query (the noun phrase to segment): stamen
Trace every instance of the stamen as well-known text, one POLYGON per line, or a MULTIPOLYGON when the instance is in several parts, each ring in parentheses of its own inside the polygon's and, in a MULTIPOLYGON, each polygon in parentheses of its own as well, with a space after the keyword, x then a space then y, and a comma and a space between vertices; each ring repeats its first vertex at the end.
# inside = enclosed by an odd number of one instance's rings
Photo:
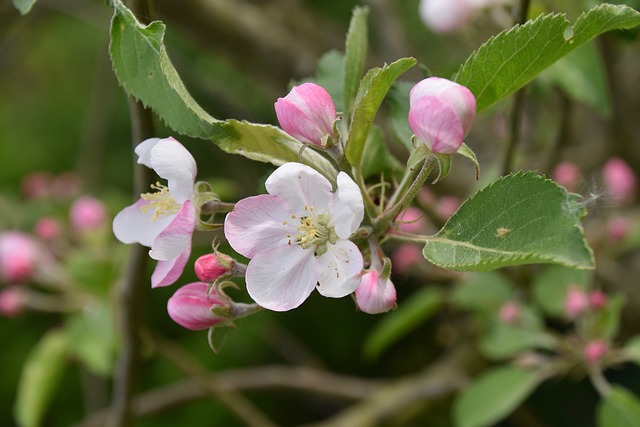
POLYGON ((151 189, 157 191, 155 192, 144 193, 140 195, 143 200, 150 201, 150 203, 140 207, 140 211, 145 214, 154 209, 156 209, 151 218, 152 222, 156 220, 161 216, 167 216, 175 214, 179 211, 181 206, 175 201, 169 192, 169 188, 157 182, 151 185, 151 189))

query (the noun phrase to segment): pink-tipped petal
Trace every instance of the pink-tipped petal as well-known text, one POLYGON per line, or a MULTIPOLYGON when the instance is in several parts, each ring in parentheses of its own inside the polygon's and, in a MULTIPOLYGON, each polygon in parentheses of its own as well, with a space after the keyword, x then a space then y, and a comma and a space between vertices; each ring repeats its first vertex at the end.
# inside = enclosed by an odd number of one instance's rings
POLYGON ((152 288, 168 286, 176 282, 180 277, 189 259, 191 252, 191 243, 189 242, 188 246, 175 258, 167 260, 158 261, 155 269, 152 275, 151 280, 152 288))
POLYGON ((327 251, 322 255, 318 257, 318 261, 320 273, 318 281, 319 283, 317 288, 321 295, 326 297, 341 298, 355 291, 360 283, 363 266, 363 258, 358 248, 353 242, 346 240, 339 240, 336 244, 326 243, 327 251))
POLYGON ((215 288, 208 292, 208 284, 201 282, 194 282, 179 288, 167 302, 167 308, 169 316, 178 324, 190 330, 199 330, 206 329, 226 320, 225 318, 216 315, 212 312, 212 308, 225 306, 226 304, 219 296, 215 288))
POLYGON ((197 170, 195 160, 182 144, 172 138, 167 138, 158 142, 151 150, 151 164, 158 175, 168 181, 168 186, 170 194, 177 203, 181 204, 185 201, 193 198, 194 192, 193 188, 197 170))
POLYGON ((340 172, 337 178, 337 189, 334 195, 330 215, 331 220, 329 226, 334 228, 337 236, 342 239, 347 239, 359 228, 364 216, 364 206, 361 191, 354 181, 344 172, 340 172))
POLYGON ((183 252, 185 247, 190 246, 192 237, 196 224, 196 210, 189 199, 183 203, 179 212, 174 216, 172 221, 163 229, 154 241, 149 252, 150 257, 157 260, 168 260, 176 257, 183 252))
POLYGON ((327 133, 321 130, 317 123, 298 107, 289 101, 283 98, 279 98, 274 105, 279 124, 286 133, 298 140, 304 142, 317 145, 321 145, 323 136, 327 133))
POLYGON ((265 183, 267 191, 272 195, 285 202, 287 208, 298 217, 306 216, 310 215, 309 211, 305 209, 305 205, 308 209, 312 208, 317 215, 326 212, 329 206, 329 202, 332 197, 331 193, 332 189, 331 183, 322 175, 310 167, 299 163, 290 162, 284 164, 271 174, 265 183))
POLYGON ((331 97, 327 91, 322 87, 313 83, 304 83, 293 88, 291 93, 295 95, 291 101, 301 109, 313 120, 317 123, 321 131, 325 134, 333 134, 333 123, 336 118, 336 113, 335 106, 331 97))
POLYGON ((154 211, 150 210, 144 213, 140 209, 151 202, 140 199, 132 205, 125 208, 117 214, 113 221, 113 230, 114 234, 119 241, 126 244, 138 243, 144 246, 151 247, 153 243, 158 236, 173 220, 174 216, 162 216, 153 221, 152 218, 154 211))
POLYGON ((246 283, 248 293, 255 302, 264 308, 275 311, 287 311, 297 307, 305 301, 314 289, 317 281, 317 262, 312 251, 306 250, 297 245, 290 246, 286 245, 258 252, 249 263, 246 273, 246 283))
POLYGON ((388 279, 381 277, 378 271, 372 270, 362 276, 361 282, 355 292, 356 302, 360 310, 369 314, 377 314, 389 311, 396 306, 396 290, 392 282, 388 279))
POLYGON ((275 197, 268 195, 259 195, 243 199, 236 203, 234 210, 227 215, 224 228, 225 236, 235 251, 249 258, 253 258, 259 251, 268 251, 272 248, 286 246, 289 239, 287 235, 296 236, 298 231, 290 215, 285 209, 284 202, 275 197))
POLYGON ((436 153, 455 153, 461 145, 464 137, 464 131, 460 119, 453 108, 439 98, 430 96, 423 96, 416 104, 411 107, 409 114, 409 123, 411 128, 420 142, 424 144, 432 151, 436 153))

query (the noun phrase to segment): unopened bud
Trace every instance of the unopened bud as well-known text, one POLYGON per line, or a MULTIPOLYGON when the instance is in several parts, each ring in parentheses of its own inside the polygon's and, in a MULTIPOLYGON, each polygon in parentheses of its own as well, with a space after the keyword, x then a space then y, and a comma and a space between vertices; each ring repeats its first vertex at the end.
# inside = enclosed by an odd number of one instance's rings
POLYGON ((34 234, 39 238, 44 241, 49 242, 54 240, 58 238, 62 235, 62 227, 57 219, 50 217, 42 217, 35 225, 34 230, 34 234))
POLYGON ((580 171, 578 167, 574 162, 565 161, 558 164, 555 168, 552 175, 554 180, 565 188, 570 191, 574 191, 581 179, 580 171))
POLYGON ((239 277, 243 276, 246 270, 246 266, 237 262, 235 259, 225 254, 216 251, 215 253, 212 253, 201 256, 197 259, 194 265, 194 270, 197 277, 203 282, 212 283, 224 276, 235 277, 239 277))
POLYGON ((408 233, 412 233, 417 234, 426 232, 427 222, 424 213, 418 208, 414 207, 409 207, 396 218, 396 222, 400 231, 408 233))
POLYGON ((611 158, 604 166, 602 171, 604 183, 611 198, 618 203, 626 203, 632 201, 635 196, 637 181, 634 171, 629 167, 625 161, 619 158, 611 158))
POLYGON ((585 346, 584 353, 584 357, 587 363, 591 365, 598 364, 596 363, 600 362, 608 350, 608 346, 606 342, 601 340, 595 340, 590 342, 585 346))
POLYGON ((214 313, 214 310, 229 307, 229 303, 219 295, 215 287, 208 294, 209 286, 207 283, 199 282, 195 282, 186 285, 178 289, 168 301, 167 306, 168 314, 175 322, 184 327, 191 330, 199 330, 206 329, 229 319, 214 313))
POLYGON ((569 288, 565 297, 565 313, 568 317, 572 319, 577 317, 589 307, 589 299, 586 293, 580 288, 576 286, 573 286, 569 288))
POLYGON ((628 219, 620 216, 617 216, 608 221, 606 225, 606 235, 608 239, 613 242, 619 242, 628 236, 631 230, 631 225, 628 219))
POLYGON ((33 275, 35 271, 38 254, 38 248, 35 242, 31 236, 23 232, 14 230, 0 233, 0 279, 5 282, 10 283, 17 283, 29 280, 33 275))
POLYGON ((600 309, 606 306, 608 300, 606 294, 599 290, 591 292, 588 296, 589 302, 590 307, 594 309, 600 309))
POLYGON ((508 301, 502 305, 499 311, 499 315, 500 319, 504 324, 511 325, 515 324, 519 320, 521 312, 521 309, 519 304, 513 301, 508 301))
POLYGON ((71 223, 74 229, 79 232, 83 232, 96 229, 102 227, 105 223, 107 215, 106 209, 103 203, 96 198, 85 196, 77 199, 72 205, 70 209, 70 217, 71 223))
POLYGON ((25 306, 24 302, 25 296, 24 289, 17 287, 10 287, 1 291, 0 292, 0 315, 10 318, 21 314, 24 310, 25 306))
MULTIPOLYGON (((363 275, 359 286, 355 292, 356 302, 359 309, 364 312, 370 314, 377 314, 389 311, 396 306, 396 290, 388 275, 376 270, 371 270, 363 275)), ((385 264, 389 263, 388 258, 385 264)))
POLYGON ((409 274, 411 268, 424 260, 421 247, 415 244, 409 243, 403 243, 391 254, 393 271, 402 274, 409 274))

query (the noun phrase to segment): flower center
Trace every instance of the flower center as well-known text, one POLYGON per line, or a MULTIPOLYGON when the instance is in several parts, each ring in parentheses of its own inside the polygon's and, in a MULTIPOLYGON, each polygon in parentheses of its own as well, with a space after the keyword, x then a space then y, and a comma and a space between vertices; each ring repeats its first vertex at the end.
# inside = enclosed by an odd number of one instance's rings
MULTIPOLYGON (((317 252, 325 252, 327 247, 323 246, 326 242, 335 240, 333 228, 329 228, 328 224, 330 220, 328 213, 316 215, 312 206, 305 206, 305 210, 310 214, 299 218, 298 235, 287 235, 289 240, 287 244, 297 243, 304 249, 315 247, 317 252)), ((295 214, 290 214, 293 221, 298 219, 295 214)))
POLYGON ((151 185, 151 189, 157 191, 141 194, 142 199, 151 202, 141 207, 140 206, 140 211, 145 214, 151 210, 156 209, 151 218, 152 222, 156 220, 161 216, 167 216, 175 214, 180 210, 181 206, 173 198, 169 192, 169 188, 157 182, 151 185))

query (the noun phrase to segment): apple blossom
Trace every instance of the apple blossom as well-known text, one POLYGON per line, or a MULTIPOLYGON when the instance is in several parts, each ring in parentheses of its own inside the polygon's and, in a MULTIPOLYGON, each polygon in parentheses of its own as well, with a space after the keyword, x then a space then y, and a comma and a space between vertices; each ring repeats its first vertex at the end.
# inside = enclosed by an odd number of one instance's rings
POLYGON ((470 90, 463 86, 443 78, 433 77, 423 80, 415 85, 410 92, 409 124, 418 141, 435 153, 455 153, 462 144, 464 138, 470 130, 475 117, 476 105, 475 97, 470 90))
POLYGON ((213 313, 212 308, 223 307, 227 307, 228 303, 220 297, 216 288, 212 288, 209 293, 209 284, 201 282, 195 282, 183 286, 176 291, 167 303, 167 308, 169 316, 178 324, 190 330, 199 330, 206 329, 227 320, 226 318, 213 313))
POLYGON ((364 312, 370 314, 377 314, 389 311, 396 306, 396 290, 393 283, 389 278, 388 272, 385 274, 374 269, 364 274, 360 284, 355 292, 356 303, 359 309, 364 312))
POLYGON ((149 255, 158 262, 151 279, 153 287, 166 286, 175 282, 181 274, 189 258, 191 251, 191 238, 196 226, 197 212, 193 200, 195 196, 194 183, 197 170, 195 161, 189 152, 177 141, 170 137, 165 139, 151 138, 144 141, 135 148, 139 163, 151 168, 162 178, 168 181, 167 187, 157 182, 152 188, 157 191, 143 194, 140 199, 130 206, 125 208, 113 220, 113 230, 117 239, 126 244, 137 243, 151 248, 149 255))
POLYGON ((320 86, 313 83, 304 83, 298 86, 294 86, 288 95, 283 98, 278 98, 275 104, 275 109, 278 120, 283 130, 300 141, 324 147, 326 136, 334 137, 333 125, 336 119, 336 111, 332 98, 326 90, 320 86))
POLYGON ((612 158, 604 165, 602 171, 604 183, 608 192, 614 201, 621 203, 626 203, 632 201, 635 195, 637 184, 637 179, 634 172, 625 161, 619 158, 612 158))
POLYGON ((14 230, 6 231, 0 233, 0 280, 9 283, 19 283, 30 279, 33 275, 36 269, 39 253, 37 244, 31 236, 21 231, 14 230))
POLYGON ((99 200, 95 198, 86 196, 76 199, 71 206, 69 215, 72 227, 78 232, 84 232, 100 228, 105 222, 107 215, 106 209, 103 203, 99 200))
POLYGON ((270 310, 285 311, 298 307, 316 287, 322 296, 339 298, 348 295, 358 287, 363 266, 363 258, 358 247, 348 239, 359 227, 364 215, 363 199, 359 188, 346 173, 340 172, 337 177, 337 189, 333 193, 331 183, 319 173, 308 166, 293 162, 284 164, 270 175, 265 184, 268 194, 241 199, 226 217, 224 229, 226 237, 233 249, 250 259, 246 273, 247 290, 256 303, 270 310))

